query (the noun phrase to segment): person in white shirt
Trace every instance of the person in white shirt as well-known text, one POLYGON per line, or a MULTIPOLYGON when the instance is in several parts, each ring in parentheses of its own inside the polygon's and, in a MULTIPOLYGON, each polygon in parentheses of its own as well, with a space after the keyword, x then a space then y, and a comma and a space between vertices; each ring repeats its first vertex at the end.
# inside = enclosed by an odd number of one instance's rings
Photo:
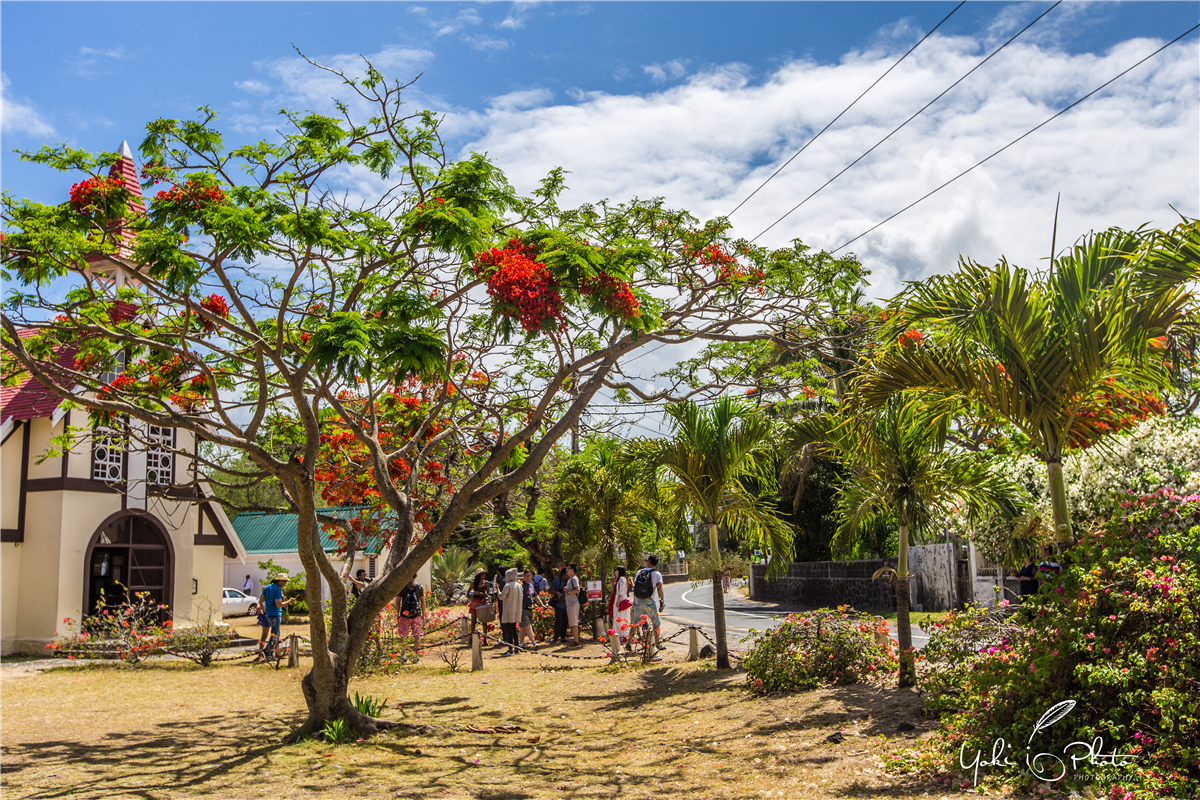
POLYGON ((250 575, 246 575, 242 588, 243 593, 249 595, 253 595, 253 581, 250 575))
POLYGON ((656 569, 658 558, 652 554, 647 556, 643 569, 638 572, 634 579, 633 592, 635 598, 632 616, 633 624, 638 624, 644 615, 653 627, 654 644, 659 651, 665 649, 660 640, 660 622, 659 613, 665 609, 665 600, 662 574, 656 569), (657 609, 655 606, 654 595, 657 591, 658 598, 657 609))

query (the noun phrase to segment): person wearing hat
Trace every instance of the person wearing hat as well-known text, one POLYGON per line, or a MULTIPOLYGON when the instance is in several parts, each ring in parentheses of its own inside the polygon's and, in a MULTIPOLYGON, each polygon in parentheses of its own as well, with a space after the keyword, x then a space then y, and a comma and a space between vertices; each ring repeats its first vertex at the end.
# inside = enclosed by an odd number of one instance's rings
POLYGON ((265 646, 261 652, 262 657, 268 659, 273 658, 275 647, 281 637, 281 621, 283 607, 290 603, 291 599, 285 600, 283 594, 283 586, 289 581, 289 575, 285 572, 280 572, 274 576, 271 582, 264 586, 260 598, 260 606, 267 624, 263 631, 268 634, 265 646))

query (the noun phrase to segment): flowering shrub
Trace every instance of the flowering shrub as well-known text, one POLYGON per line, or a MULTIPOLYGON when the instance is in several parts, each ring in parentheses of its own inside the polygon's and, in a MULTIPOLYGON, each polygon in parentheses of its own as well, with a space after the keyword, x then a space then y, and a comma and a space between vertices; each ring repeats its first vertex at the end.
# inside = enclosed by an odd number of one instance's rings
POLYGON ((856 683, 895 672, 898 667, 895 643, 888 637, 886 646, 877 643, 876 632, 887 632, 887 622, 841 605, 836 611, 823 610, 790 615, 775 629, 762 633, 752 632, 753 644, 743 660, 749 688, 757 694, 800 689, 812 689, 824 684, 841 685, 856 683))
MULTIPOLYGON (((1044 759, 1040 764, 1051 776, 1066 771, 1059 787, 1098 783, 1127 792, 1186 796, 1200 784, 1200 611, 1195 598, 1200 595, 1200 494, 1183 497, 1168 489, 1124 501, 1119 515, 1083 535, 1060 575, 1044 579, 1041 592, 1003 623, 977 612, 951 615, 935 628, 925 652, 940 672, 927 681, 929 708, 944 715, 943 738, 936 747, 944 769, 954 769, 962 752, 968 765, 979 750, 987 760, 997 738, 1021 745, 1032 737, 1033 753, 1049 753, 1062 761, 1044 759), (1104 741, 1099 750, 1138 757, 1134 763, 1101 760, 1072 764, 1071 757, 1099 737, 1104 741), (1067 700, 1075 703, 1064 716, 1042 727, 1038 723, 1052 706, 1067 700)), ((1002 778, 1030 785, 1039 781, 1020 756, 1014 765, 983 770, 1002 778)))
MULTIPOLYGON (((1131 492, 1141 494, 1155 491, 1164 486, 1171 486, 1184 495, 1200 492, 1200 421, 1193 418, 1172 419, 1154 416, 1144 420, 1124 434, 1106 437, 1105 446, 1070 453, 1064 462, 1064 477, 1073 526, 1082 528, 1098 517, 1108 517, 1131 492)), ((996 459, 991 469, 1029 492, 1033 500, 1030 512, 1044 521, 1052 519, 1046 481, 1046 466, 1031 453, 996 459)), ((956 533, 971 537, 990 559, 1005 558, 1013 532, 1027 530, 1028 516, 1006 522, 998 519, 971 529, 961 518, 952 518, 950 522, 956 533)), ((1033 531, 1032 552, 1052 537, 1048 528, 1033 531)))
POLYGON ((219 188, 212 186, 194 178, 189 178, 184 184, 172 186, 170 190, 158 192, 153 201, 156 206, 178 211, 202 209, 221 204, 225 202, 225 195, 219 188))
POLYGON ((102 594, 100 611, 79 621, 67 617, 63 621, 72 633, 46 646, 66 658, 116 658, 128 663, 136 663, 151 655, 162 651, 162 647, 172 630, 172 622, 163 620, 168 608, 152 601, 148 592, 136 593, 132 601, 127 599, 116 605, 106 605, 102 594))

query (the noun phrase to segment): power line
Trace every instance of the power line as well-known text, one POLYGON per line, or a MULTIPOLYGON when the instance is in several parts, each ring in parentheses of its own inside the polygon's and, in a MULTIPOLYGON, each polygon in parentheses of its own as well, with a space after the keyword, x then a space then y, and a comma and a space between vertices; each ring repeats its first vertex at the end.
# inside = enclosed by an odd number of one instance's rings
POLYGON ((963 0, 954 9, 881 75, 854 100, 773 173, 756 188, 731 211, 726 216, 731 216, 735 213, 812 144, 893 70, 901 63, 952 16, 967 0, 963 0))
POLYGON ((1113 83, 1131 71, 1198 29, 1199 23, 1103 84, 1059 111, 1044 121, 975 164, 857 236, 844 243, 830 252, 832 254, 838 252, 926 199, 1001 153, 1113 83))
POLYGON ((975 71, 985 64, 1060 4, 1062 0, 1057 0, 1054 4, 1018 32, 911 116, 894 129, 874 145, 814 191, 753 238, 751 242, 756 241, 806 203, 843 174, 848 171, 958 85, 975 71))

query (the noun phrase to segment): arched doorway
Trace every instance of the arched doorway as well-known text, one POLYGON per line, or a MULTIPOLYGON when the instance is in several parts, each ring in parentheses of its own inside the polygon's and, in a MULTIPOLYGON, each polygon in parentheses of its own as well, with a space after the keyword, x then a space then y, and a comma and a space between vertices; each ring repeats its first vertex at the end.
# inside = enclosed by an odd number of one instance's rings
MULTIPOLYGON (((173 550, 169 536, 157 519, 145 512, 125 511, 113 515, 104 521, 93 536, 87 550, 84 587, 84 615, 96 614, 99 602, 111 606, 119 604, 139 593, 146 592, 154 604, 171 605, 173 580, 173 550)), ((163 615, 170 619, 169 608, 163 615)))

